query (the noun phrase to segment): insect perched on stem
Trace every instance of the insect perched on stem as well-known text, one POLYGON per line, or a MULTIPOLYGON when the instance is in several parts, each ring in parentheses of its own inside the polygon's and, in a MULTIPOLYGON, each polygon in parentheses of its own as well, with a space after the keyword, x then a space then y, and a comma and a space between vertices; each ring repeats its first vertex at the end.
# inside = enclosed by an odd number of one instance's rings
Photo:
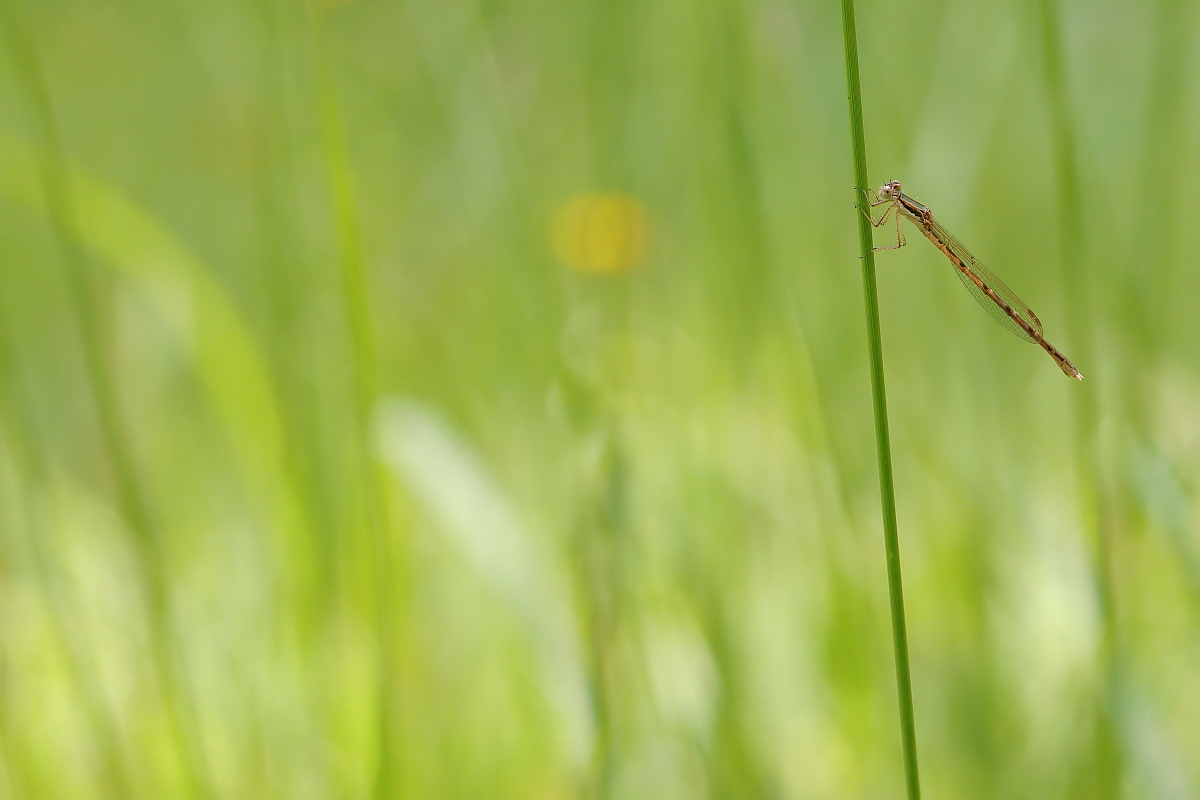
POLYGON ((877 191, 862 190, 872 208, 886 204, 884 211, 876 220, 866 209, 861 209, 875 227, 882 227, 892 216, 896 227, 896 244, 886 247, 874 247, 874 251, 898 249, 906 244, 901 225, 901 217, 909 219, 953 264, 959 277, 975 298, 990 314, 1016 335, 1043 348, 1067 376, 1081 380, 1083 376, 1067 358, 1044 338, 1042 323, 1024 302, 970 253, 958 240, 933 218, 930 209, 903 193, 899 181, 889 181, 877 191))

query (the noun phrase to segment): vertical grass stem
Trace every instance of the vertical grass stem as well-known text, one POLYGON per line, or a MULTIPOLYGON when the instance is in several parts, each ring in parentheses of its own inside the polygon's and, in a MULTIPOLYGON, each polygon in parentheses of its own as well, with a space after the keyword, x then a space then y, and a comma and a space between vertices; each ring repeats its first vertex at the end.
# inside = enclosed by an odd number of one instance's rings
MULTIPOLYGON (((920 791, 915 728, 894 491, 874 257, 872 250, 872 229, 865 215, 856 212, 859 232, 875 427, 891 618, 903 756, 908 800, 920 800, 920 791)), ((868 177, 859 75, 857 43, 853 0, 842 0, 841 6, 855 184, 856 189, 868 187, 868 177)))

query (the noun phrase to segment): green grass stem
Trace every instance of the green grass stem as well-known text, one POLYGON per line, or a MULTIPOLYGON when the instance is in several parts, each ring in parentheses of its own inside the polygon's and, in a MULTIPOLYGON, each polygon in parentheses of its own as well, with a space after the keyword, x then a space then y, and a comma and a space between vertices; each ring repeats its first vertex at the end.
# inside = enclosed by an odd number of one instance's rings
MULTIPOLYGON (((920 800, 920 790, 915 727, 895 500, 875 268, 871 225, 865 215, 855 211, 859 232, 875 427, 882 512, 903 756, 908 800, 920 800)), ((857 189, 869 186, 859 74, 857 39, 853 0, 842 0, 842 16, 856 199, 862 201, 857 189)))

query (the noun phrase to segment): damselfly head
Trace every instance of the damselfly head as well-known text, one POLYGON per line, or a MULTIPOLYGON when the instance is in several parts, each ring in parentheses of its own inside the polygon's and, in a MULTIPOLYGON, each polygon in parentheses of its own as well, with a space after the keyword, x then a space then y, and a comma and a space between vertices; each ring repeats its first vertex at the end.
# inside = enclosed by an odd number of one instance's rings
POLYGON ((894 180, 886 183, 882 186, 878 192, 878 195, 882 198, 893 198, 899 195, 901 186, 900 182, 894 180))

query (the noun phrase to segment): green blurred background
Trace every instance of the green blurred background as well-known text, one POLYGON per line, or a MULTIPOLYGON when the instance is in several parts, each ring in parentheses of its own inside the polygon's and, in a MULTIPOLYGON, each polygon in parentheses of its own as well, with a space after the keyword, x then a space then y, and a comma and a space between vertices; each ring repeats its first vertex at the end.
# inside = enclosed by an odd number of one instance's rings
MULTIPOLYGON (((900 798, 902 782, 852 186, 839 8, 835 0, 326 0, 3 0, 0 34, 0 798, 900 798)), ((1200 367, 1195 211, 1184 203, 1200 180, 1200 8, 1184 1, 861 0, 858 18, 871 181, 898 178, 1038 312, 1049 336, 1088 376, 1080 385, 977 308, 940 254, 910 229, 910 246, 877 259, 922 772, 928 798, 1194 798, 1200 790, 1200 367)))

